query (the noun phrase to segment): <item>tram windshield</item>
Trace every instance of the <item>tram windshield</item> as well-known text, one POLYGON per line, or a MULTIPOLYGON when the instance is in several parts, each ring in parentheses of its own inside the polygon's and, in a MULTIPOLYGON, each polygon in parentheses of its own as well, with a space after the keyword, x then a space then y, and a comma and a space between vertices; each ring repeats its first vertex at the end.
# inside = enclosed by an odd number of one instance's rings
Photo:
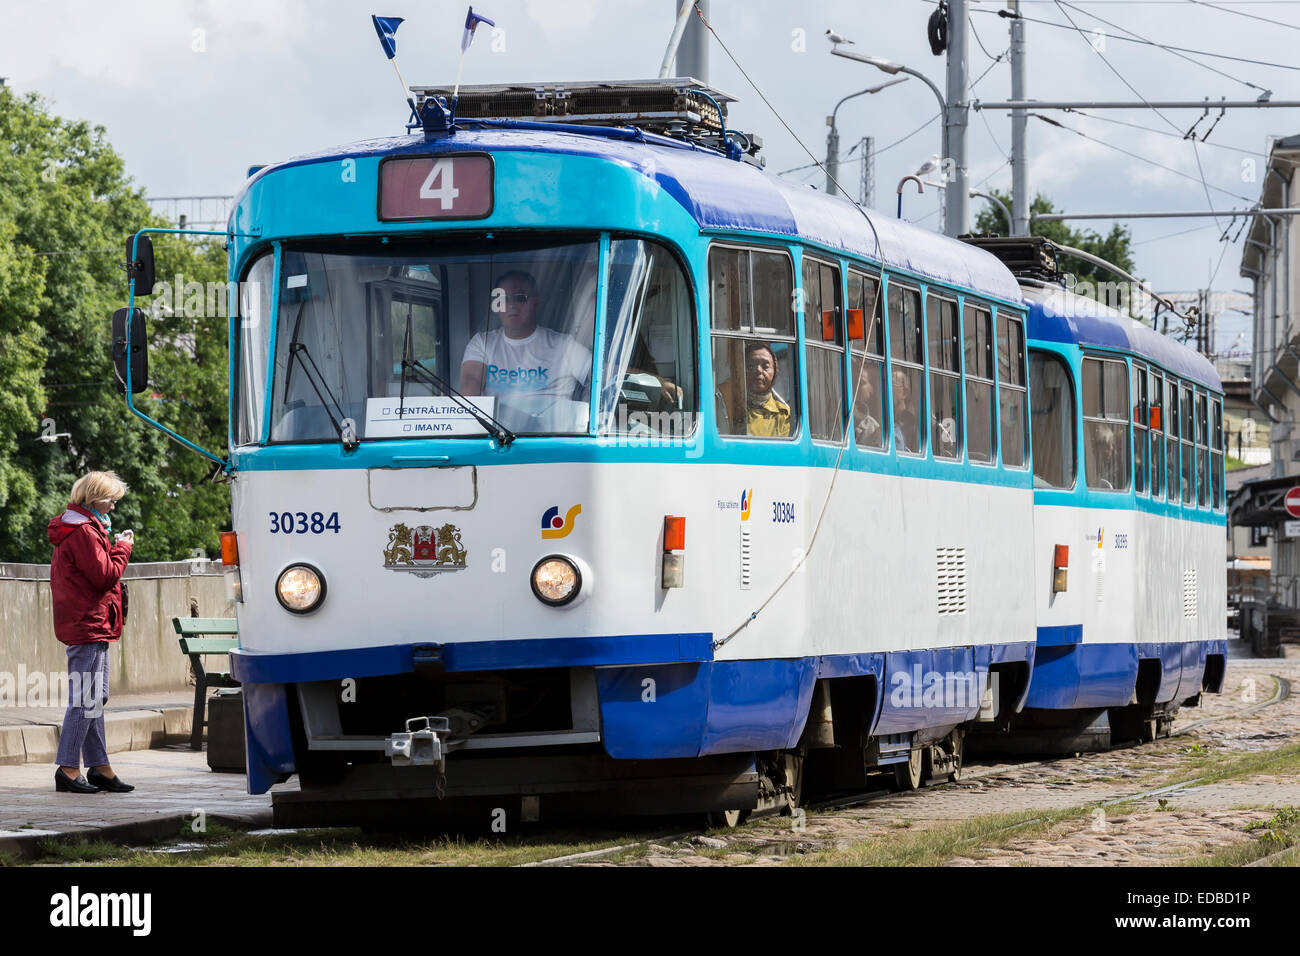
POLYGON ((507 242, 485 239, 436 242, 294 244, 283 250, 271 406, 271 441, 280 442, 381 438, 483 436, 494 422, 515 434, 585 434, 588 428, 596 304, 598 249, 597 241, 507 242))

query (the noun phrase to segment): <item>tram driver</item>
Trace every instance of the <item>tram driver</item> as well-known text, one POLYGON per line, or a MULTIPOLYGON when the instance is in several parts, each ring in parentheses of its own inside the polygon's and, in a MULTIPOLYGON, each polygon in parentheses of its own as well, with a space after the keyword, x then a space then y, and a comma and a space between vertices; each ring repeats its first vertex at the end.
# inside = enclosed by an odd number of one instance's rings
POLYGON ((569 335, 538 324, 537 317, 541 302, 537 280, 530 274, 520 269, 503 274, 497 282, 491 297, 493 313, 499 320, 501 327, 474 334, 465 349, 460 372, 460 391, 467 395, 506 395, 569 400, 589 385, 592 367, 592 352, 569 335))

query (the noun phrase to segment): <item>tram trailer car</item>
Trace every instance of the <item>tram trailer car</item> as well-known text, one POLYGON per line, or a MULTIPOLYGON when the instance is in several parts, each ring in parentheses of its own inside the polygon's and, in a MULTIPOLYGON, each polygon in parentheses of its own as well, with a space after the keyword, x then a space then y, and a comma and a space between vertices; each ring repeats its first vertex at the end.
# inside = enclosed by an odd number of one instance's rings
POLYGON ((1032 414, 1037 643, 1032 680, 1024 709, 1010 724, 1015 750, 1089 749, 1166 734, 1180 705, 1197 705, 1203 692, 1220 693, 1226 669, 1226 514, 1222 385, 1211 361, 1108 306, 1049 283, 1026 279, 1032 414))
MULTIPOLYGON (((825 786, 856 786, 882 768, 902 787, 960 773, 965 730, 983 725, 1009 732, 1028 701, 1037 713, 1107 705, 1081 695, 1096 673, 1080 667, 1075 691, 1033 696, 1043 629, 1094 624, 1095 608, 1043 597, 1059 537, 1084 533, 1097 497, 1062 503, 1057 517, 1031 468, 1025 295, 1008 269, 989 253, 775 179, 741 157, 641 131, 466 121, 459 128, 342 147, 257 170, 235 202, 226 235, 239 312, 232 314, 229 458, 234 534, 224 547, 241 636, 231 670, 243 684, 249 792, 261 793, 297 773, 300 789, 274 794, 276 823, 431 821, 492 806, 525 821, 570 812, 713 812, 729 823, 753 809, 793 808, 809 775, 825 786)), ((1195 676, 1190 661, 1153 696, 1161 705, 1195 676)), ((1075 363, 1088 343, 1053 341, 1075 363)), ((1169 533, 1152 531, 1155 546, 1181 546, 1169 533)))

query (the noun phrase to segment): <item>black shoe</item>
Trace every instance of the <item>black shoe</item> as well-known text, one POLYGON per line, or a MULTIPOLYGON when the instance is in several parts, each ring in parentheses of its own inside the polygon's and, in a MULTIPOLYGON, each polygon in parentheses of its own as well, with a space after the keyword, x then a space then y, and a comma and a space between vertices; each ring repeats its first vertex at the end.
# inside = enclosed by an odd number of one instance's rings
POLYGON ((86 775, 90 784, 105 791, 121 793, 130 792, 135 789, 133 785, 127 784, 118 777, 108 778, 91 768, 86 775))
POLYGON ((62 770, 56 768, 55 776, 56 784, 56 792, 66 792, 87 794, 100 792, 100 787, 88 782, 85 776, 79 775, 75 780, 68 777, 62 770))

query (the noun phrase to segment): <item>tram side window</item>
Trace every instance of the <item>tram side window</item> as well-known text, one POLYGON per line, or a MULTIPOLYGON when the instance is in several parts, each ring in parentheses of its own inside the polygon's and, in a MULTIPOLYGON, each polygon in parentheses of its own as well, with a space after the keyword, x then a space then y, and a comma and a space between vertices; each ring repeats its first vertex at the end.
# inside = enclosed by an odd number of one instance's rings
POLYGON ((273 286, 274 256, 267 252, 254 263, 240 287, 239 309, 241 332, 239 362, 238 444, 256 443, 261 440, 265 408, 269 329, 271 325, 271 305, 273 286))
POLYGON ((713 400, 720 434, 769 438, 790 438, 796 434, 799 422, 796 341, 792 304, 794 283, 791 259, 786 252, 715 246, 709 254, 710 302, 715 389, 713 400))
POLYGON ((1208 400, 1205 393, 1198 391, 1196 395, 1196 437, 1197 445, 1196 458, 1197 480, 1197 502, 1199 507, 1206 507, 1209 498, 1208 479, 1207 473, 1209 464, 1208 439, 1208 400))
POLYGON ((890 283, 888 288, 887 299, 891 363, 892 411, 894 426, 894 440, 899 453, 910 455, 924 454, 924 355, 922 345, 921 299, 918 291, 890 283))
POLYGON ((600 433, 683 437, 693 431, 698 405, 695 369, 696 336, 691 290, 684 271, 672 253, 656 243, 635 239, 614 239, 610 245, 600 433))
POLYGON ((1153 498, 1161 496, 1163 492, 1164 476, 1164 442, 1163 438, 1164 416, 1163 396, 1164 392, 1164 379, 1152 368, 1150 376, 1150 405, 1149 409, 1150 443, 1150 478, 1151 494, 1153 498))
POLYGON ((883 305, 880 295, 880 283, 877 277, 850 270, 848 277, 848 331, 852 360, 852 408, 855 437, 858 447, 880 449, 885 447, 887 430, 884 402, 884 354, 883 305))
POLYGON ((1180 418, 1179 391, 1177 381, 1171 378, 1166 383, 1166 399, 1164 412, 1167 456, 1166 467, 1166 488, 1168 500, 1172 503, 1177 503, 1180 497, 1179 440, 1179 426, 1180 418))
POLYGON ((931 413, 930 419, 931 443, 936 458, 958 459, 962 458, 961 441, 961 373, 960 356, 961 342, 959 334, 957 303, 930 293, 926 300, 926 318, 929 352, 931 413))
POLYGON ((1127 490, 1129 486, 1128 450, 1129 446, 1128 421, 1129 411, 1128 372, 1124 361, 1085 358, 1082 365, 1083 383, 1083 410, 1086 482, 1089 488, 1104 490, 1127 490))
POLYGON ((994 401, 994 342, 991 310, 967 303, 964 310, 963 325, 965 357, 967 424, 967 445, 970 461, 993 463, 996 420, 994 401))
POLYGON ((1134 488, 1137 493, 1145 494, 1147 490, 1148 442, 1149 412, 1147 367, 1134 362, 1132 367, 1134 436, 1133 440, 1134 458, 1134 488))
POLYGON ((844 337, 841 304, 839 268, 804 255, 801 271, 804 313, 805 362, 808 379, 808 419, 812 438, 838 442, 842 440, 844 419, 843 376, 844 337))
POLYGON ((1026 411, 1028 403, 1026 395, 1024 327, 1021 318, 998 309, 997 333, 999 385, 999 408, 1001 423, 1001 452, 1002 464, 1007 467, 1022 468, 1026 461, 1026 411))
POLYGON ((1075 421, 1074 398, 1069 369, 1057 356, 1033 350, 1030 354, 1030 385, 1034 483, 1035 488, 1071 489, 1075 483, 1075 421))
POLYGON ((1212 505, 1216 510, 1222 507, 1224 503, 1223 493, 1224 437, 1222 400, 1216 397, 1213 403, 1211 469, 1212 505))
POLYGON ((1195 470, 1195 454, 1194 449, 1195 431, 1193 393, 1191 387, 1183 387, 1181 391, 1180 407, 1181 415, 1180 427, 1181 449, 1182 500, 1184 504, 1192 504, 1194 500, 1195 470))

